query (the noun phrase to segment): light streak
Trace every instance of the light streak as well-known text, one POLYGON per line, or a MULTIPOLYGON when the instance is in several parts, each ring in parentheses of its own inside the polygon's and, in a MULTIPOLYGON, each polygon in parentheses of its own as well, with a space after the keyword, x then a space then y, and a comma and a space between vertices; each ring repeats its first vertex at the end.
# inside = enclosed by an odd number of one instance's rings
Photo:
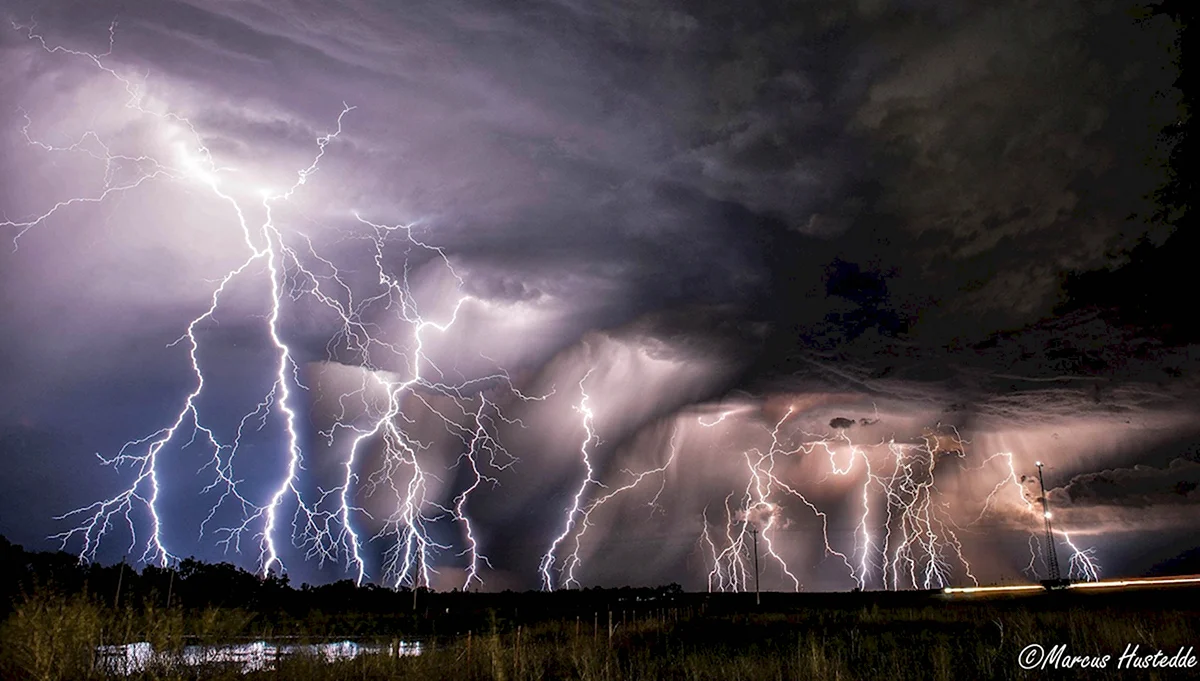
POLYGON ((992 586, 956 587, 943 587, 942 592, 948 594, 998 593, 1005 592, 1028 592, 1045 591, 1045 586, 1036 585, 1014 585, 992 586))
MULTIPOLYGON (((1112 580, 1077 582, 1063 585, 1067 589, 1092 590, 1155 586, 1200 585, 1200 576, 1179 576, 1177 577, 1151 578, 1135 578, 1112 580)), ((980 586, 970 587, 945 587, 941 591, 946 594, 962 594, 1045 591, 1048 587, 1038 584, 1024 585, 980 586)))
POLYGON ((1200 584, 1200 576, 1186 576, 1155 578, 1138 578, 1072 583, 1066 587, 1070 589, 1081 589, 1085 590, 1111 588, 1121 588, 1145 586, 1165 586, 1195 584, 1200 584))

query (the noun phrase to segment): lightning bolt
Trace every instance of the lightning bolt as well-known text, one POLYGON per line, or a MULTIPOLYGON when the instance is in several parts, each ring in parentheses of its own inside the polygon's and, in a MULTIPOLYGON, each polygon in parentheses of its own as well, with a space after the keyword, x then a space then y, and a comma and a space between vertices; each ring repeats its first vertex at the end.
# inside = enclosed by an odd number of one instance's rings
MULTIPOLYGON (((666 481, 665 473, 676 460, 679 450, 679 429, 677 425, 672 430, 668 449, 669 453, 664 463, 659 466, 637 473, 627 469, 621 471, 633 479, 618 487, 612 488, 608 493, 593 500, 578 512, 579 521, 575 524, 579 529, 575 532, 572 551, 564 560, 564 585, 568 587, 579 584, 574 571, 583 564, 580 555, 582 539, 591 526, 591 515, 612 499, 641 485, 644 480, 653 476, 662 476, 659 488, 647 505, 651 507, 651 516, 659 509, 658 501, 665 489, 666 481)), ((568 534, 571 527, 568 523, 568 534)))
MULTIPOLYGON (((885 586, 890 582, 893 588, 900 588, 902 569, 906 567, 907 582, 915 588, 927 589, 946 586, 953 577, 952 561, 960 566, 965 576, 977 585, 970 563, 963 554, 962 545, 955 530, 957 526, 950 516, 946 505, 936 501, 937 494, 935 469, 940 459, 950 455, 964 459, 967 443, 953 427, 944 428, 940 425, 925 431, 920 445, 903 445, 890 441, 886 444, 893 463, 893 474, 883 487, 888 503, 888 517, 898 519, 900 538, 895 542, 890 559, 886 559, 883 581, 885 586)), ((889 521, 881 554, 886 557, 892 540, 892 526, 889 521)))
MULTIPOLYGON (((712 566, 709 576, 709 590, 738 590, 745 587, 747 537, 750 525, 760 530, 766 545, 766 556, 779 564, 784 575, 798 591, 800 584, 777 548, 778 532, 786 513, 785 500, 798 501, 820 520, 825 555, 840 558, 857 587, 866 589, 875 573, 883 589, 947 587, 959 573, 978 586, 958 533, 962 528, 954 521, 948 504, 941 501, 934 474, 940 460, 948 456, 965 459, 967 443, 953 427, 939 425, 926 429, 919 444, 901 443, 892 438, 868 446, 853 442, 844 428, 828 434, 796 433, 805 439, 793 445, 783 429, 795 411, 791 409, 770 428, 770 446, 744 451, 749 482, 736 511, 727 508, 724 542, 716 541, 710 529, 706 510, 699 546, 707 550, 712 566), (831 476, 856 477, 862 508, 854 527, 852 548, 843 551, 835 548, 830 539, 828 516, 801 491, 800 485, 779 473, 776 465, 787 457, 823 454, 829 465, 825 477, 812 481, 819 485, 831 476), (879 513, 874 513, 873 498, 883 502, 879 513)), ((988 497, 982 516, 1005 484, 1002 480, 988 497)), ((702 426, 713 427, 724 420, 724 413, 719 418, 699 421, 702 426)))
MULTIPOLYGON (((580 454, 585 473, 584 477, 572 499, 571 505, 566 509, 562 532, 557 535, 540 561, 539 570, 544 590, 553 590, 554 584, 552 573, 556 559, 555 554, 559 546, 570 534, 575 525, 577 516, 581 513, 584 495, 591 486, 605 487, 595 477, 590 448, 594 445, 596 438, 594 427, 594 413, 589 404, 589 397, 584 384, 595 370, 590 368, 578 382, 581 398, 576 410, 580 415, 585 436, 580 446, 580 454)), ((568 589, 574 582, 573 572, 567 572, 564 584, 568 589)), ((568 563, 573 567, 575 563, 568 563)))
MULTIPOLYGON (((739 509, 734 513, 729 504, 733 494, 726 498, 726 518, 723 547, 718 549, 709 532, 707 516, 705 512, 701 541, 709 550, 713 566, 709 576, 709 589, 741 591, 747 583, 747 551, 751 527, 761 533, 767 556, 779 565, 780 570, 798 592, 801 587, 800 582, 776 546, 783 510, 776 498, 778 492, 801 503, 821 520, 825 554, 841 557, 852 577, 856 574, 848 556, 832 547, 829 538, 828 516, 795 487, 782 479, 776 472, 777 458, 812 452, 803 445, 789 449, 782 440, 781 429, 795 411, 791 408, 769 429, 770 445, 765 452, 758 448, 752 448, 743 452, 747 473, 747 484, 742 494, 739 509)), ((713 421, 697 420, 702 427, 711 428, 721 423, 728 413, 713 421)))
POLYGON ((170 162, 148 154, 119 154, 91 129, 65 148, 40 141, 30 133, 33 122, 26 112, 21 133, 29 144, 48 153, 79 153, 104 162, 103 189, 92 195, 67 198, 26 219, 0 221, 0 228, 12 229, 14 249, 29 231, 82 206, 101 203, 159 181, 197 184, 231 210, 246 250, 239 264, 216 280, 207 306, 169 347, 185 348, 193 383, 170 423, 146 436, 129 441, 112 457, 97 456, 105 466, 134 469, 131 482, 119 494, 58 516, 79 524, 55 536, 64 546, 79 540, 81 559, 94 559, 102 540, 119 523, 128 529, 132 548, 140 543, 135 511, 144 510, 150 518, 140 560, 165 565, 175 558, 167 546, 160 507, 160 459, 173 446, 183 449, 199 442, 209 449, 209 460, 200 470, 214 476, 203 492, 218 495, 200 527, 201 537, 211 530, 225 549, 239 552, 246 537, 256 542, 260 573, 286 572, 281 551, 285 537, 309 559, 340 561, 359 583, 369 577, 362 524, 374 521, 381 527, 371 538, 391 541, 383 554, 382 579, 395 585, 431 585, 435 555, 450 546, 433 539, 431 524, 444 517, 460 525, 464 548, 458 555, 467 565, 464 588, 483 583, 479 571, 489 564, 467 511, 471 497, 480 486, 499 484, 493 472, 506 470, 518 461, 495 437, 500 425, 524 426, 504 414, 497 396, 506 394, 527 402, 547 399, 522 393, 503 369, 482 378, 452 380, 428 357, 427 336, 447 333, 470 298, 460 293, 443 320, 425 319, 410 286, 410 263, 416 258, 437 258, 462 292, 463 282, 444 250, 419 238, 413 225, 382 225, 353 213, 364 232, 354 237, 369 242, 377 281, 364 296, 332 259, 321 256, 309 236, 276 223, 276 208, 291 201, 317 172, 329 146, 342 134, 344 118, 356 108, 343 103, 334 130, 316 138, 313 158, 282 191, 258 191, 255 205, 246 204, 244 185, 229 187, 228 168, 218 165, 199 131, 186 116, 145 107, 142 87, 110 65, 118 25, 111 23, 107 52, 96 54, 49 44, 33 25, 13 25, 48 54, 84 60, 115 80, 128 95, 123 105, 183 139, 170 162), (224 297, 235 280, 266 277, 264 329, 275 358, 272 381, 255 408, 243 416, 227 442, 204 420, 200 404, 208 382, 199 356, 204 330, 216 322, 224 297), (336 321, 338 330, 326 345, 331 361, 340 353, 364 369, 361 388, 337 398, 342 411, 332 427, 321 433, 331 447, 343 429, 353 434, 338 486, 309 495, 304 490, 305 454, 297 404, 298 391, 309 390, 300 380, 300 363, 282 328, 285 307, 302 299, 315 302, 336 321), (258 502, 242 489, 234 468, 248 431, 264 429, 273 417, 281 422, 285 463, 279 482, 258 502), (456 464, 469 470, 467 485, 446 505, 430 497, 427 482, 437 474, 425 453, 432 445, 411 435, 412 409, 422 409, 462 445, 456 464), (408 343, 382 339, 376 315, 391 311, 411 330, 408 343), (385 518, 374 519, 356 499, 385 490, 395 498, 395 510, 385 518), (231 525, 209 529, 229 504, 241 518, 231 525), (382 449, 377 469, 363 471, 363 461, 370 446, 382 449), (398 242, 403 260, 402 272, 392 272, 390 251, 398 242), (367 415, 365 424, 348 416, 355 403, 367 415), (386 397, 381 408, 368 397, 381 390, 386 397), (250 208, 263 213, 262 221, 251 225, 250 208), (397 374, 382 368, 398 361, 405 368, 397 374))
POLYGON ((1079 579, 1091 582, 1098 581, 1100 577, 1100 566, 1096 560, 1094 548, 1080 549, 1073 543, 1067 532, 1060 531, 1056 532, 1062 536, 1063 540, 1070 548, 1072 553, 1069 559, 1068 577, 1072 579, 1079 579))
POLYGON ((105 185, 99 196, 65 199, 30 220, 0 222, 0 227, 17 227, 13 248, 28 231, 76 204, 102 202, 114 194, 130 191, 153 179, 190 180, 206 186, 214 196, 232 206, 249 252, 241 264, 224 275, 213 292, 208 309, 189 323, 184 334, 169 347, 185 342, 195 383, 170 425, 142 438, 127 442, 113 458, 99 457, 106 466, 131 466, 137 471, 130 486, 116 496, 66 513, 58 518, 83 517, 80 525, 56 536, 65 545, 78 534, 83 537, 81 557, 93 557, 103 535, 111 529, 114 519, 121 518, 130 531, 132 549, 138 537, 131 514, 138 503, 148 511, 152 525, 140 559, 165 565, 173 558, 164 543, 158 504, 161 489, 156 463, 164 448, 178 437, 184 428, 191 427, 190 445, 201 434, 213 450, 213 469, 227 490, 222 500, 232 496, 249 506, 228 475, 230 464, 221 462, 221 452, 226 448, 202 421, 197 404, 206 384, 197 354, 200 346, 197 335, 201 323, 213 320, 228 284, 263 263, 270 274, 271 308, 266 327, 280 358, 275 382, 260 408, 273 404, 284 414, 289 462, 288 476, 267 505, 253 509, 250 519, 266 514, 266 527, 261 535, 264 572, 278 562, 273 536, 278 507, 288 490, 296 494, 300 515, 310 515, 294 485, 295 473, 302 461, 295 425, 295 412, 290 403, 291 391, 287 373, 298 370, 279 332, 281 245, 282 237, 271 217, 272 202, 289 199, 315 170, 328 142, 340 133, 342 117, 354 108, 344 105, 338 120, 338 130, 318 139, 319 151, 309 168, 299 171, 296 183, 280 194, 262 194, 267 217, 257 231, 259 246, 238 200, 220 188, 220 171, 190 120, 177 114, 152 112, 142 106, 141 89, 103 61, 112 54, 116 25, 114 21, 109 30, 109 51, 98 55, 49 45, 33 26, 27 27, 27 36, 50 54, 62 53, 88 60, 122 84, 129 97, 124 106, 145 115, 182 126, 194 143, 193 149, 183 149, 179 161, 172 165, 146 156, 115 155, 95 131, 88 131, 72 147, 58 148, 33 140, 28 133, 31 122, 26 114, 22 133, 30 143, 49 151, 80 151, 88 141, 94 141, 101 153, 89 149, 88 153, 105 161, 105 185), (116 182, 118 168, 128 166, 142 171, 132 181, 116 182))
MULTIPOLYGON (((374 574, 392 586, 431 586, 442 553, 461 547, 453 557, 465 566, 463 589, 483 584, 483 571, 491 566, 469 511, 474 494, 500 483, 499 474, 519 463, 498 438, 500 429, 525 425, 505 414, 504 403, 542 401, 550 395, 525 395, 502 368, 471 379, 436 365, 429 344, 451 333, 463 309, 481 302, 464 293, 464 282, 445 249, 430 242, 418 224, 383 224, 356 213, 352 240, 369 250, 372 281, 364 285, 303 233, 278 221, 275 215, 301 195, 356 107, 343 103, 332 130, 315 137, 311 159, 282 190, 260 190, 237 181, 239 171, 219 164, 190 118, 146 104, 143 82, 126 77, 113 65, 117 23, 111 23, 105 53, 90 53, 48 43, 33 24, 12 26, 46 55, 88 63, 124 91, 123 107, 172 136, 171 154, 130 152, 91 129, 58 146, 35 136, 33 119, 23 108, 20 132, 27 145, 47 154, 78 157, 103 164, 98 191, 56 200, 23 218, 0 220, 16 251, 31 231, 162 182, 197 187, 226 211, 242 242, 236 265, 215 278, 205 304, 168 347, 182 350, 191 383, 161 426, 124 444, 113 455, 96 457, 128 480, 117 494, 57 516, 74 526, 54 536, 64 548, 77 542, 81 559, 94 559, 103 541, 120 526, 142 562, 166 566, 173 560, 160 503, 169 482, 160 477, 162 459, 194 445, 205 449, 203 493, 214 500, 198 529, 201 538, 211 533, 226 551, 242 552, 244 543, 253 545, 260 574, 284 573, 286 544, 321 564, 337 561, 360 584, 374 574), (224 433, 202 407, 210 384, 201 357, 205 333, 217 324, 232 288, 243 283, 258 286, 262 330, 273 354, 269 378, 252 408, 224 433), (340 396, 333 425, 318 434, 328 446, 347 445, 336 482, 326 490, 306 480, 307 445, 301 417, 303 354, 285 331, 286 313, 301 302, 314 305, 336 329, 326 346, 327 360, 362 368, 359 388, 340 396), (237 470, 248 437, 276 422, 280 428, 282 469, 262 498, 246 490, 237 470), (453 280, 454 301, 429 315, 412 291, 412 264, 429 261, 453 280), (444 471, 433 451, 437 443, 417 436, 417 424, 441 424, 455 462, 444 471), (429 485, 451 470, 466 480, 446 498, 436 498, 429 485), (365 500, 379 494, 386 498, 378 517, 367 510, 365 500), (380 331, 385 313, 406 330, 398 334, 380 331), (372 566, 368 543, 385 544, 380 565, 372 566), (441 530, 447 524, 457 529, 456 540, 441 530)), ((918 444, 887 439, 868 445, 853 442, 845 429, 820 435, 788 428, 793 407, 782 418, 764 426, 766 439, 742 452, 746 486, 724 497, 724 521, 711 525, 705 507, 699 544, 710 557, 709 590, 744 590, 748 584, 751 531, 760 532, 767 557, 796 591, 803 588, 782 547, 791 511, 803 507, 820 521, 825 556, 839 558, 858 588, 876 583, 888 589, 945 587, 960 573, 978 586, 946 504, 940 500, 935 473, 942 458, 966 458, 966 442, 952 426, 928 428, 918 444), (833 476, 855 481, 860 502, 850 547, 834 548, 828 516, 802 491, 833 476), (787 460, 820 453, 828 458, 826 479, 798 482, 785 473, 787 460)), ((663 463, 637 473, 623 468, 626 481, 610 487, 597 478, 593 459, 598 442, 587 384, 591 369, 579 381, 582 479, 538 568, 543 589, 578 586, 582 543, 600 507, 653 479, 660 484, 650 503, 653 516, 671 468, 679 465, 679 425, 675 424, 663 463)), ((1009 452, 985 457, 979 469, 1001 460, 1008 472, 992 489, 972 525, 982 521, 1012 489, 1032 520, 1038 518, 1009 452)), ((1069 572, 1073 578, 1098 581, 1100 568, 1093 548, 1079 549, 1066 532, 1055 530, 1070 549, 1069 572)), ((696 421, 712 430, 755 408, 742 405, 696 421)), ((1037 530, 1032 530, 1030 571, 1038 560, 1037 530)))
MULTIPOLYGON (((1037 576, 1036 564, 1041 561, 1045 566, 1045 558, 1042 554, 1042 543, 1039 539, 1039 527, 1043 511, 1035 505, 1036 498, 1030 499, 1025 486, 1025 479, 1017 475, 1012 453, 1008 452, 1000 452, 985 459, 984 465, 997 458, 1004 460, 1008 473, 993 489, 986 498, 982 510, 974 522, 982 520, 986 514, 994 509, 995 501, 1004 489, 1012 489, 1020 507, 1029 518, 1030 526, 1030 534, 1028 540, 1030 559, 1024 570, 1027 574, 1037 576)), ((1068 533, 1059 528, 1054 528, 1054 536, 1060 536, 1071 551, 1068 561, 1068 578, 1095 581, 1100 579, 1101 567, 1097 561, 1095 548, 1080 549, 1071 539, 1068 533)))

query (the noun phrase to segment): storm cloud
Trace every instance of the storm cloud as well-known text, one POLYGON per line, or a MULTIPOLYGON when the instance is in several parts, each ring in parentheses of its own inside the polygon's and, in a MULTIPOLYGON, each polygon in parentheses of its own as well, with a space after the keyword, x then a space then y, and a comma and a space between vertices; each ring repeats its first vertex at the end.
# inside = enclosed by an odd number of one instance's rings
MULTIPOLYGON (((1176 116, 1167 20, 1136 23, 1122 2, 1014 0, 975 6, 929 0, 785 3, 786 7, 708 2, 331 3, 288 2, 9 3, 0 37, 0 174, 0 329, 0 447, 17 465, 0 488, 0 521, 11 538, 39 548, 70 525, 52 517, 121 490, 124 479, 95 460, 168 426, 194 385, 193 355, 206 380, 193 418, 227 438, 247 432, 240 460, 248 494, 261 504, 284 471, 276 354, 286 345, 299 439, 312 473, 295 494, 321 496, 352 471, 401 466, 380 438, 351 460, 357 438, 391 408, 432 468, 425 500, 445 510, 478 481, 468 509, 494 567, 490 587, 537 587, 539 564, 580 488, 585 507, 646 471, 662 470, 635 491, 597 506, 587 540, 565 539, 578 549, 584 583, 708 583, 706 531, 746 519, 777 529, 795 565, 816 565, 805 588, 847 588, 856 582, 821 546, 821 533, 852 557, 861 550, 862 484, 883 504, 891 473, 921 491, 932 474, 974 551, 1023 542, 1038 520, 1021 480, 1039 459, 1055 465, 1050 502, 1104 555, 1103 529, 1161 522, 1126 510, 1195 504, 1196 462, 1181 455, 1195 440, 1196 348, 1084 309, 1056 315, 1066 273, 1106 268, 1141 237, 1163 242, 1148 196, 1164 179, 1157 133, 1176 116), (815 514, 794 493, 759 500, 749 479, 775 451, 774 475, 829 514, 815 514), (487 480, 472 478, 462 456, 486 431, 495 441, 487 480), (213 304, 215 290, 254 250, 289 249, 281 260, 252 259, 213 304), (279 283, 279 337, 267 333, 271 281, 279 283), (661 544, 661 555, 630 569, 636 541, 661 544), (383 387, 419 373, 425 382, 398 400, 383 387), (268 425, 244 418, 267 400, 268 425), (180 339, 197 317, 195 354, 180 339)), ((195 470, 220 471, 188 437, 163 449, 166 531, 175 551, 214 558, 239 547, 196 532, 214 502, 195 470)), ((307 565, 305 544, 287 548, 289 571, 312 580, 344 576, 336 561, 307 565)), ((398 512, 394 496, 345 495, 374 522, 398 512)), ((429 533, 459 548, 463 528, 431 515, 429 533)), ((467 570, 455 550, 438 556, 446 589, 467 570)), ((992 562, 995 580, 1020 572, 1027 555, 992 562)), ((102 544, 98 559, 119 559, 130 542, 127 536, 102 544)), ((380 577, 388 547, 369 544, 370 578, 380 577)), ((771 568, 769 588, 793 588, 784 569, 771 568)), ((217 520, 237 525, 237 509, 222 507, 217 520)))

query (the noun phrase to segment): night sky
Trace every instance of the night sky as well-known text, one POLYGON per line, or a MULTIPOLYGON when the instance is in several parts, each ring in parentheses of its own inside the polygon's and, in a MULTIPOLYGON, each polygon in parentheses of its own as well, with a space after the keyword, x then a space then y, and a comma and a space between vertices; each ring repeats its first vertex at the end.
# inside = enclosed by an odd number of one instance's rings
POLYGON ((0 42, 0 532, 31 549, 65 548, 90 560, 157 563, 195 555, 312 582, 348 578, 387 584, 489 589, 679 583, 691 590, 738 588, 753 526, 760 531, 763 589, 918 588, 1043 578, 1035 461, 1043 462, 1063 572, 1140 575, 1196 548, 1200 473, 1196 328, 1188 257, 1196 232, 1174 231, 1154 195, 1170 178, 1162 130, 1180 117, 1175 25, 1164 15, 1137 21, 1132 3, 1089 0, 702 2, 57 2, 5 2, 0 42))

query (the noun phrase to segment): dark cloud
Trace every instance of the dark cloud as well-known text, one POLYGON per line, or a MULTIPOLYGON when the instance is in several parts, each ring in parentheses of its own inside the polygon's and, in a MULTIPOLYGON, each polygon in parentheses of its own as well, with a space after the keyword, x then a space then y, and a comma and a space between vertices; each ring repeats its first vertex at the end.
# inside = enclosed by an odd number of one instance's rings
POLYGON ((1156 93, 1169 87, 1168 77, 1162 71, 1101 54, 1099 34, 1107 41, 1147 50, 1156 38, 1154 32, 1136 28, 1116 3, 1011 3, 965 13, 948 24, 937 20, 905 26, 890 44, 899 56, 886 76, 873 84, 855 122, 880 145, 879 161, 887 168, 888 187, 877 206, 901 218, 904 231, 916 236, 924 272, 966 293, 942 304, 955 311, 995 308, 1018 314, 1040 313, 1053 297, 1056 271, 1099 262, 1108 237, 1128 228, 1124 221, 1157 179, 1151 170, 1140 170, 1143 153, 1156 128, 1170 118, 1170 108, 1146 109, 1156 93), (1099 187, 1110 187, 1124 182, 1124 206, 1110 205, 1099 187), (1141 101, 1143 118, 1135 123, 1128 108, 1141 101), (1036 22, 1017 18, 1036 14, 1036 22))
POLYGON ((1200 464, 1193 459, 1178 458, 1173 460, 1165 467, 1138 465, 1132 467, 1111 469, 1076 476, 1066 485, 1051 492, 1050 497, 1053 505, 1078 506, 1103 506, 1146 507, 1163 505, 1194 504, 1198 501, 1196 490, 1200 482, 1200 464))

